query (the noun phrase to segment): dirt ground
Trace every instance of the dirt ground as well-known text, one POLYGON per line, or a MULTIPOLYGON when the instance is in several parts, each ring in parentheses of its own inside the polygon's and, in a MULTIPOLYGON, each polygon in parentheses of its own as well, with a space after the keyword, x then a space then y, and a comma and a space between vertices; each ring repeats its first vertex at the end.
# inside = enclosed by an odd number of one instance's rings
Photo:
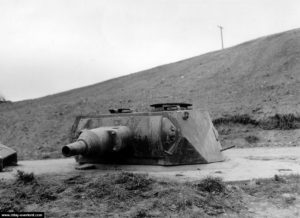
POLYGON ((79 172, 67 175, 37 176, 21 172, 12 180, 2 180, 0 184, 0 211, 44 211, 47 217, 299 217, 300 210, 299 203, 300 199, 299 176, 294 175, 286 177, 276 176, 271 179, 262 179, 239 182, 224 183, 221 179, 209 177, 204 179, 192 182, 177 182, 164 179, 152 178, 145 174, 135 174, 123 172, 118 172, 99 175, 93 175, 83 174, 79 172))

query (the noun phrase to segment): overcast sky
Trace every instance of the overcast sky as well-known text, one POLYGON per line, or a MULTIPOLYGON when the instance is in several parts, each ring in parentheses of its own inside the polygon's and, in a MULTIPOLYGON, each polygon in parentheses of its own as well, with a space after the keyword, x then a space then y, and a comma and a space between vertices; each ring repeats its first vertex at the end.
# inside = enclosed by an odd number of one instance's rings
POLYGON ((0 91, 7 99, 15 101, 47 95, 95 83, 112 78, 150 68, 159 65, 176 61, 220 49, 220 33, 217 25, 224 25, 224 39, 225 47, 232 46, 254 38, 300 27, 300 0, 295 0, 0 0, 0 91))

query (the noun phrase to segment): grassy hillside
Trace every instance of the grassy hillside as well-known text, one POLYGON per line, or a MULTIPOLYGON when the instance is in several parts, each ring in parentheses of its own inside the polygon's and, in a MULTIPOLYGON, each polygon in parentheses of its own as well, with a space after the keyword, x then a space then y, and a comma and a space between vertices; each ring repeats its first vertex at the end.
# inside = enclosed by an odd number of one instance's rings
POLYGON ((300 29, 294 30, 261 38, 230 48, 206 54, 178 62, 165 65, 108 81, 42 98, 8 104, 0 104, 0 141, 18 150, 22 158, 43 158, 60 156, 60 147, 68 141, 70 129, 76 115, 91 113, 106 113, 109 108, 128 107, 135 108, 140 111, 149 109, 148 105, 152 103, 176 101, 193 103, 195 108, 201 108, 209 110, 213 118, 223 117, 227 115, 234 115, 247 114, 252 118, 258 120, 278 114, 293 114, 299 118, 300 109, 300 29))

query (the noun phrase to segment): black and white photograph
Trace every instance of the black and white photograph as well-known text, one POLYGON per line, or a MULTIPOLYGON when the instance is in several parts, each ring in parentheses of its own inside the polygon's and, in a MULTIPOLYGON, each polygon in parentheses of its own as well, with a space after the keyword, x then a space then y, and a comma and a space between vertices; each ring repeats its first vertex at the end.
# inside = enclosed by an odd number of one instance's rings
POLYGON ((0 218, 32 217, 39 218, 87 218, 91 217, 134 218, 151 217, 164 218, 208 218, 212 217, 229 218, 300 218, 300 1, 296 0, 19 0, 0 0, 0 218))

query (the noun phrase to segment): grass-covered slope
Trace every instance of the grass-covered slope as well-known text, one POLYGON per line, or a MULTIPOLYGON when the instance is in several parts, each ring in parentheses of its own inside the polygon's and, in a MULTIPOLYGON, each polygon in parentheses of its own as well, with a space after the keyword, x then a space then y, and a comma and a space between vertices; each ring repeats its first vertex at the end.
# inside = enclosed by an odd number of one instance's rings
POLYGON ((300 29, 294 30, 261 38, 230 48, 206 54, 171 64, 161 66, 141 72, 81 88, 38 99, 0 105, 0 141, 18 150, 19 154, 22 158, 29 158, 56 157, 60 156, 60 147, 68 142, 69 132, 76 115, 85 114, 106 113, 109 108, 128 107, 136 108, 140 111, 149 109, 148 105, 152 103, 176 101, 193 103, 195 108, 203 108, 209 110, 213 118, 218 118, 228 114, 233 115, 247 114, 252 118, 257 120, 278 114, 293 114, 299 116, 300 108, 300 29))

